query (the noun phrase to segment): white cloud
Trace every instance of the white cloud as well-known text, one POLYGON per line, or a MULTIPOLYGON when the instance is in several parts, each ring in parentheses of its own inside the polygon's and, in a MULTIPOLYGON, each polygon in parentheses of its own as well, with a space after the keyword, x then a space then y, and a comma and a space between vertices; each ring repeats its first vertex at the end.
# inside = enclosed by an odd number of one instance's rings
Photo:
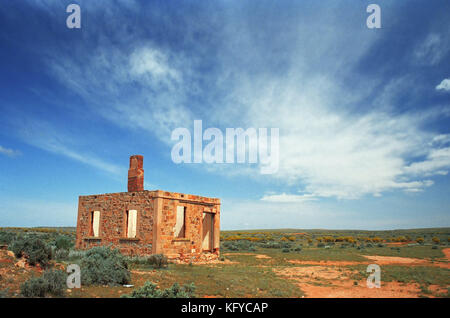
POLYGON ((445 79, 443 80, 442 80, 440 84, 436 86, 436 90, 450 91, 450 79, 445 79))
POLYGON ((7 148, 3 147, 0 144, 0 154, 3 154, 9 157, 14 157, 20 155, 21 153, 20 151, 7 148))
POLYGON ((447 40, 443 40, 442 34, 434 33, 430 33, 420 45, 416 48, 414 52, 414 56, 416 60, 419 64, 430 65, 435 65, 439 63, 446 54, 448 49, 447 44, 447 40))
POLYGON ((67 57, 58 55, 48 61, 51 69, 64 85, 80 95, 85 99, 91 110, 121 126, 133 129, 140 129, 151 133, 164 142, 170 142, 170 135, 172 130, 177 127, 189 127, 193 121, 191 112, 186 105, 186 94, 192 87, 189 82, 183 80, 183 75, 189 74, 189 63, 179 56, 163 51, 151 43, 141 43, 131 50, 108 44, 98 48, 95 54, 86 56, 86 60, 80 63, 71 56, 67 57))
MULTIPOLYGON (((419 191, 431 185, 421 178, 443 173, 450 167, 450 158, 446 149, 439 149, 446 137, 432 134, 421 129, 422 119, 428 116, 422 113, 396 114, 374 110, 363 113, 349 112, 337 106, 336 102, 344 92, 335 92, 332 78, 316 80, 306 75, 307 80, 296 80, 292 82, 285 79, 267 81, 265 86, 258 82, 254 84, 244 82, 234 95, 245 100, 249 107, 242 121, 249 127, 280 127, 280 162, 278 174, 272 175, 278 182, 294 187, 314 197, 330 197, 353 199, 366 195, 381 195, 384 191, 403 190, 408 192, 419 191), (416 159, 411 162, 410 158, 422 158, 426 159, 416 159)), ((265 201, 272 200, 289 201, 301 200, 300 196, 288 194, 265 196, 265 201)))
POLYGON ((274 202, 287 203, 301 202, 310 201, 314 201, 318 199, 313 195, 309 194, 298 195, 296 194, 291 194, 281 193, 283 194, 266 195, 261 198, 262 201, 274 202))
POLYGON ((136 50, 131 54, 130 59, 131 73, 138 75, 150 75, 154 80, 166 82, 172 80, 176 81, 180 81, 181 76, 178 71, 170 67, 168 63, 168 57, 160 51, 154 48, 144 47, 136 50))
POLYGON ((450 147, 447 147, 439 149, 431 149, 427 156, 426 160, 415 162, 405 167, 405 173, 416 176, 447 175, 447 169, 450 169, 450 147))
MULTIPOLYGON (((246 19, 235 12, 234 21, 224 21, 221 39, 214 62, 218 69, 212 75, 205 72, 205 82, 213 78, 211 95, 197 87, 192 66, 195 58, 188 59, 178 52, 170 52, 153 43, 133 42, 118 46, 104 39, 102 46, 83 58, 82 63, 76 61, 73 56, 56 56, 49 61, 52 70, 66 86, 84 97, 93 110, 120 126, 148 131, 169 144, 171 131, 177 127, 191 127, 195 112, 189 103, 192 91, 200 90, 208 104, 201 116, 212 127, 272 127, 280 129, 280 161, 278 173, 268 176, 262 181, 268 183, 272 177, 276 183, 291 186, 294 194, 300 191, 312 197, 358 198, 364 195, 379 195, 390 190, 419 191, 430 184, 423 178, 444 173, 450 168, 450 158, 432 142, 436 135, 423 129, 423 122, 430 116, 428 112, 399 114, 395 99, 409 80, 408 76, 390 79, 390 87, 380 85, 385 78, 370 79, 345 85, 354 75, 355 68, 367 54, 378 37, 369 35, 363 30, 353 30, 352 21, 336 23, 332 29, 319 21, 334 19, 335 13, 331 8, 325 12, 317 12, 321 19, 296 20, 289 25, 295 32, 283 34, 283 38, 273 38, 272 50, 266 51, 267 42, 259 43, 266 35, 255 25, 230 23, 246 19), (386 88, 375 102, 367 101, 381 87, 386 88), (277 70, 271 63, 282 65, 277 70)), ((433 64, 438 63, 442 57, 445 39, 438 34, 430 34, 414 52, 418 60, 433 64)), ((255 175, 257 167, 230 165, 208 170, 228 174, 255 175)), ((291 200, 298 202, 301 196, 283 193, 265 196, 265 200, 291 200)), ((196 42, 184 44, 196 47, 196 42)), ((430 109, 429 113, 437 113, 436 109, 430 109)))

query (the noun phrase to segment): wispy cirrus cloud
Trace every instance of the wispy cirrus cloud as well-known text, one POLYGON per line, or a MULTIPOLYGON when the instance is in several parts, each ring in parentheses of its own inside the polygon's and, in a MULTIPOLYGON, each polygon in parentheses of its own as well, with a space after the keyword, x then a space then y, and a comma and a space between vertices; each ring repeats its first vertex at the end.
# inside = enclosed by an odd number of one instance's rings
MULTIPOLYGON (((336 10, 345 10, 334 6, 317 7, 317 11, 304 13, 308 19, 290 18, 289 22, 277 20, 267 29, 260 19, 249 20, 245 10, 238 6, 228 9, 229 15, 217 17, 223 27, 211 58, 203 53, 188 27, 184 50, 156 41, 144 41, 134 34, 122 34, 113 40, 100 36, 101 44, 88 51, 80 51, 76 54, 61 54, 53 56, 47 62, 52 74, 66 87, 84 98, 91 110, 120 126, 147 131, 170 145, 170 132, 177 127, 190 127, 199 114, 209 127, 280 127, 280 161, 278 173, 261 180, 266 183, 272 182, 290 186, 293 194, 283 193, 263 196, 264 201, 301 201, 307 198, 326 198, 355 199, 367 195, 379 196, 388 191, 418 192, 432 185, 431 176, 445 174, 450 168, 450 160, 447 146, 433 143, 439 133, 426 130, 424 126, 436 113, 446 117, 449 113, 438 107, 429 107, 402 112, 399 98, 407 87, 412 87, 415 79, 410 73, 384 75, 380 73, 364 77, 356 71, 362 62, 368 60, 380 37, 375 32, 368 35, 367 30, 354 28, 358 14, 345 21, 336 21, 336 10), (205 104, 202 109, 196 109, 191 104, 199 95, 205 104), (324 20, 329 21, 333 28, 323 25, 324 20), (203 71, 213 64, 213 71, 203 71), (290 32, 283 32, 288 23, 290 32)), ((443 32, 433 30, 417 39, 402 56, 410 58, 412 51, 416 64, 432 66, 439 65, 448 54, 448 42, 443 32)), ((232 165, 207 170, 226 174, 232 169, 234 175, 254 175, 257 169, 232 165)), ((164 18, 160 21, 168 34, 173 30, 164 18)), ((122 30, 132 27, 130 22, 121 18, 122 30)), ((212 34, 201 28, 202 34, 208 39, 212 34)), ((394 68, 387 63, 384 68, 394 68)))
POLYGON ((433 32, 427 35, 427 36, 417 48, 415 49, 414 54, 416 61, 420 64, 431 65, 435 65, 441 61, 444 57, 448 51, 449 47, 449 42, 447 38, 447 35, 433 32))
POLYGON ((0 154, 7 155, 5 156, 11 157, 15 157, 21 155, 21 152, 19 150, 9 149, 11 148, 6 148, 0 145, 0 154))
POLYGON ((273 202, 288 203, 292 203, 318 200, 318 198, 311 194, 289 194, 284 193, 280 194, 274 194, 264 195, 261 199, 262 201, 273 202))
POLYGON ((192 124, 192 114, 186 106, 186 92, 189 88, 189 81, 184 81, 183 74, 178 66, 184 63, 175 55, 169 52, 165 52, 152 44, 138 44, 133 50, 109 45, 98 48, 95 55, 86 56, 84 63, 79 63, 70 56, 56 56, 49 61, 50 68, 63 84, 84 98, 92 111, 121 126, 133 129, 139 129, 150 132, 163 141, 169 142, 171 130, 177 127, 184 127, 192 124))

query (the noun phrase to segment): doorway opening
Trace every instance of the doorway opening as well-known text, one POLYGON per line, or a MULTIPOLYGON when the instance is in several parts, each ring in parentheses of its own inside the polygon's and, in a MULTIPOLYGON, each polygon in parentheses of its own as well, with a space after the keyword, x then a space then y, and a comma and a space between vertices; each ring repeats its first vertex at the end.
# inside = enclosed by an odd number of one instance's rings
POLYGON ((202 250, 205 251, 213 251, 214 243, 214 215, 213 213, 203 212, 203 216, 202 227, 203 235, 202 250))

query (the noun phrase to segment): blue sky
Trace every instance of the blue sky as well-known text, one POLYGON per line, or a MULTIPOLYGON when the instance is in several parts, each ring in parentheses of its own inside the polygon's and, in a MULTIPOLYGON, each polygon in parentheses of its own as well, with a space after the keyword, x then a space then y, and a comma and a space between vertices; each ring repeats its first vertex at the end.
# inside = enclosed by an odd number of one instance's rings
POLYGON ((450 226, 450 31, 450 2, 443 1, 377 1, 381 8, 382 29, 368 29, 366 7, 371 1, 129 1, 3 1, 0 13, 0 226, 74 226, 76 221, 78 195, 125 191, 129 156, 136 153, 144 155, 145 187, 222 198, 222 229, 287 228, 381 229, 450 226), (178 127, 192 128, 194 119, 202 119, 204 127, 231 128, 268 127, 280 128, 279 172, 269 175, 259 174, 258 164, 174 164, 171 159, 171 132, 178 127), (65 8, 72 2, 81 6, 81 29, 67 29, 65 8))

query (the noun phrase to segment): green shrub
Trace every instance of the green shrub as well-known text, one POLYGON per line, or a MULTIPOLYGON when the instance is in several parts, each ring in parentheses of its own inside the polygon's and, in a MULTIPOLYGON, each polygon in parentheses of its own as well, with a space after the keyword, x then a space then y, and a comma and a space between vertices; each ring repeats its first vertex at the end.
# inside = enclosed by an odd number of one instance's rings
POLYGON ((20 288, 22 296, 27 297, 45 297, 47 290, 47 286, 45 282, 42 277, 37 277, 39 278, 32 278, 28 279, 25 283, 22 284, 20 288))
POLYGON ((24 256, 27 260, 30 265, 34 265, 39 264, 44 267, 46 267, 51 259, 51 248, 40 239, 35 236, 27 236, 25 237, 17 238, 11 243, 10 248, 14 253, 16 257, 20 258, 20 257, 24 256))
POLYGON ((0 232, 0 244, 4 244, 8 245, 13 242, 16 237, 16 234, 12 232, 2 232, 4 231, 0 232))
POLYGON ((57 249, 62 249, 69 250, 74 247, 74 243, 71 237, 70 237, 66 235, 58 235, 58 236, 55 240, 55 245, 57 249))
POLYGON ((286 249, 290 249, 292 247, 292 243, 288 242, 282 242, 281 244, 282 248, 286 249))
POLYGON ((21 294, 25 297, 44 297, 48 295, 59 296, 63 296, 66 287, 66 275, 63 271, 59 270, 46 270, 41 277, 35 277, 31 278, 21 285, 21 294))
POLYGON ((326 245, 322 242, 319 242, 317 245, 317 247, 321 248, 325 246, 326 245))
POLYGON ((44 272, 43 276, 42 276, 48 287, 48 292, 53 295, 59 296, 63 295, 66 288, 66 283, 67 275, 64 271, 60 270, 48 270, 44 272))
POLYGON ((282 251, 284 253, 289 253, 290 251, 290 249, 288 248, 283 248, 282 251))
POLYGON ((131 277, 125 257, 116 249, 111 249, 108 247, 94 247, 86 252, 85 256, 82 258, 80 266, 81 268, 81 275, 82 283, 86 285, 118 285, 129 284, 131 277))
POLYGON ((195 285, 192 283, 188 285, 184 285, 180 287, 179 283, 174 283, 171 287, 163 290, 157 288, 157 285, 151 282, 147 281, 143 286, 135 290, 129 295, 124 295, 121 297, 128 298, 190 298, 195 296, 194 291, 195 293, 195 285))
MULTIPOLYGON (((245 240, 238 240, 236 241, 227 241, 222 244, 222 246, 224 250, 237 251, 256 251, 256 249, 254 245, 251 241, 245 240)), ((266 243, 269 244, 271 243, 266 243)))
POLYGON ((155 254, 150 256, 149 255, 147 262, 150 265, 155 268, 166 268, 168 265, 168 258, 163 254, 155 254))
POLYGON ((282 245, 280 243, 276 242, 270 242, 260 245, 264 248, 273 248, 278 249, 282 247, 282 245))
POLYGON ((56 251, 54 255, 56 256, 54 258, 59 261, 63 261, 68 259, 69 251, 65 249, 60 249, 56 250, 56 251))
POLYGON ((67 259, 71 261, 81 260, 82 258, 86 256, 86 251, 84 250, 70 250, 68 254, 68 255, 67 259))

